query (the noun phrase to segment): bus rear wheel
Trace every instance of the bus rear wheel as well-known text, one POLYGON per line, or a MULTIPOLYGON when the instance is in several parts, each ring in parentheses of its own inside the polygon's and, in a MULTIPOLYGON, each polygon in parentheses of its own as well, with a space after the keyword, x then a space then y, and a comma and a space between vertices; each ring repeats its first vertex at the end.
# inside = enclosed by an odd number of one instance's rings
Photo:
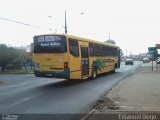
POLYGON ((112 69, 111 73, 115 73, 116 65, 115 63, 113 70, 112 69))
POLYGON ((94 67, 92 70, 92 79, 95 79, 97 76, 97 69, 94 67))

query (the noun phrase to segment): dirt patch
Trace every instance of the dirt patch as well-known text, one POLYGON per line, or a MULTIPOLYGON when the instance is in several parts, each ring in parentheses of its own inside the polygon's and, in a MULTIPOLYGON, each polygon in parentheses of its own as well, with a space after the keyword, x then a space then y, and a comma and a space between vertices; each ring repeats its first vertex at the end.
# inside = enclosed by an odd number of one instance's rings
POLYGON ((0 84, 2 84, 2 81, 0 81, 0 84))
POLYGON ((104 98, 99 99, 95 105, 94 104, 93 109, 99 111, 103 111, 105 109, 110 109, 115 110, 119 109, 119 108, 118 104, 107 97, 102 97, 104 98))

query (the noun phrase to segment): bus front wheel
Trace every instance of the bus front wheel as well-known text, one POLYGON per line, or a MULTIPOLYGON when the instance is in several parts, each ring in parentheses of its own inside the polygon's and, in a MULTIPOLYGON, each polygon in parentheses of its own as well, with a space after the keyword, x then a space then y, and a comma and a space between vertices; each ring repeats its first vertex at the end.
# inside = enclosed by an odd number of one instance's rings
POLYGON ((94 67, 92 70, 92 79, 95 79, 97 76, 97 69, 94 67))
POLYGON ((36 73, 34 73, 35 77, 40 77, 40 75, 36 73))
POLYGON ((115 63, 114 68, 112 72, 115 73, 115 70, 117 65, 115 63))

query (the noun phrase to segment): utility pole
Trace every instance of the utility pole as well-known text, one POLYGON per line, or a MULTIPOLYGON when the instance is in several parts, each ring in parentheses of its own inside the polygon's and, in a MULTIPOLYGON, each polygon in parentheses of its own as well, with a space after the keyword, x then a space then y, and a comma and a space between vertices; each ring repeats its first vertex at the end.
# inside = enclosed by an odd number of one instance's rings
POLYGON ((67 34, 67 22, 66 18, 67 20, 66 15, 66 9, 65 12, 65 28, 64 26, 65 30, 65 34, 67 34))
POLYGON ((127 48, 126 50, 126 59, 127 57, 127 48))
POLYGON ((110 39, 110 31, 109 33, 109 41, 110 39))

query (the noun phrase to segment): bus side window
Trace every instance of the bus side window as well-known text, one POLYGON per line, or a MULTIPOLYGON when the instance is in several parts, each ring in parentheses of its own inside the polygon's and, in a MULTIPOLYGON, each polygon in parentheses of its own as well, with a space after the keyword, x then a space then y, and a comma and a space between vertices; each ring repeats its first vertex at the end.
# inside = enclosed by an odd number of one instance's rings
POLYGON ((118 56, 118 49, 116 47, 115 55, 118 56))
POLYGON ((115 57, 115 48, 113 48, 113 57, 115 57))
POLYGON ((99 57, 102 56, 101 51, 102 53, 101 46, 100 44, 94 44, 94 52, 95 56, 99 57))
POLYGON ((88 48, 84 47, 81 47, 81 57, 84 58, 88 58, 89 57, 88 54, 88 48))
POLYGON ((108 47, 108 56, 111 56, 111 49, 112 48, 108 47))
POLYGON ((93 43, 89 43, 89 53, 90 57, 94 57, 94 44, 93 43))
POLYGON ((110 48, 111 50, 111 56, 113 56, 114 49, 112 47, 110 48))
POLYGON ((102 45, 102 56, 105 56, 105 47, 106 46, 102 45))
POLYGON ((73 39, 70 39, 69 37, 69 50, 72 55, 76 57, 80 56, 79 55, 79 52, 78 41, 73 39))
POLYGON ((110 56, 110 51, 108 45, 106 48, 107 52, 107 56, 110 56))

